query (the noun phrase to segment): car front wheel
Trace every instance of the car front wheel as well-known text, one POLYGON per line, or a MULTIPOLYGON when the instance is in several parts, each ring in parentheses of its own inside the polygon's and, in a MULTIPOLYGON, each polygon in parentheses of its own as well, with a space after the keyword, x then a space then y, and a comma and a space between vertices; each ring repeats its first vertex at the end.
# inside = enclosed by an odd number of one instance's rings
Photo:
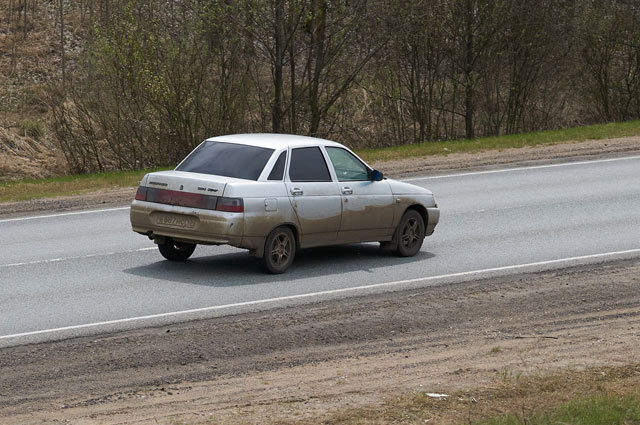
POLYGON ((291 265, 294 259, 296 251, 296 245, 295 238, 292 231, 287 227, 283 226, 275 229, 267 236, 265 243, 265 249, 263 259, 263 268, 265 272, 272 274, 282 274, 291 265))
POLYGON ((177 242, 170 239, 166 239, 164 243, 158 245, 159 250, 163 257, 171 261, 184 261, 188 259, 192 254, 195 250, 196 244, 185 243, 181 242, 177 242))
POLYGON ((425 236, 425 227, 423 217, 415 210, 411 209, 406 211, 402 217, 396 231, 397 248, 396 253, 401 256, 406 257, 415 256, 421 247, 425 236))

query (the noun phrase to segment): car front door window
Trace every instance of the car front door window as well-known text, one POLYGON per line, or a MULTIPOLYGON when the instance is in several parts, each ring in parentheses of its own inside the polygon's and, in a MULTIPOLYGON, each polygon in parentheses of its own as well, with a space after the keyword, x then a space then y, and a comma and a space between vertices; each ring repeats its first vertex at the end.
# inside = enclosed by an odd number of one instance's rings
POLYGON ((343 200, 343 205, 341 224, 338 238, 345 241, 357 240, 363 237, 378 238, 382 239, 388 232, 393 223, 394 207, 394 201, 389 184, 385 181, 371 181, 370 176, 370 170, 364 163, 347 150, 336 147, 325 147, 330 158, 339 181, 339 186, 343 200))
POLYGON ((369 171, 367 167, 353 155, 344 149, 332 147, 327 147, 326 149, 333 165, 339 182, 354 181, 369 181, 369 171))

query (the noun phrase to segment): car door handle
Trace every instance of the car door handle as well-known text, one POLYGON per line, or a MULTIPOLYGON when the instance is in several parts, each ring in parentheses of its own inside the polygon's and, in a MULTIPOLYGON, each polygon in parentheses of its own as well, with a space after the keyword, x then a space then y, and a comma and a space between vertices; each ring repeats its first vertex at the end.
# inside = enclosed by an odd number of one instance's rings
POLYGON ((293 196, 303 195, 303 190, 299 188, 294 188, 296 187, 293 188, 292 187, 290 191, 293 196))
POLYGON ((353 190, 349 187, 342 187, 342 194, 349 195, 351 195, 353 192, 353 190))

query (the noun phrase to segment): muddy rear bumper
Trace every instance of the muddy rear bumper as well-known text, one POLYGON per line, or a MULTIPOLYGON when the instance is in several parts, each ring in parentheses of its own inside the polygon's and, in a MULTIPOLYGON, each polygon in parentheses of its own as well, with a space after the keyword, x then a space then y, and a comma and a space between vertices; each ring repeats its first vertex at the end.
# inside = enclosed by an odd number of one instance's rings
POLYGON ((178 241, 193 243, 214 245, 225 244, 241 247, 243 234, 244 220, 243 214, 175 206, 136 200, 131 204, 130 217, 132 228, 135 232, 159 239, 163 237, 169 237, 178 241))

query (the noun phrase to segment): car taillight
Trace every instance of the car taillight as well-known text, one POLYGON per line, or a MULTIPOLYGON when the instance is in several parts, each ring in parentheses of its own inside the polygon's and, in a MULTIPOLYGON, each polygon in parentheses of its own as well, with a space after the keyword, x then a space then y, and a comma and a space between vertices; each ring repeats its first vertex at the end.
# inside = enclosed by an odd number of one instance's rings
POLYGON ((140 186, 136 193, 135 200, 187 207, 240 213, 244 212, 244 203, 242 198, 228 198, 164 189, 140 186))
POLYGON ((204 209, 215 210, 216 208, 218 197, 194 193, 147 187, 139 187, 136 196, 136 200, 144 201, 163 204, 204 209))
POLYGON ((136 193, 135 198, 136 200, 145 201, 146 201, 147 195, 147 187, 143 186, 139 186, 136 193))
POLYGON ((244 212, 244 204, 242 198, 231 198, 220 197, 218 200, 216 210, 220 211, 229 212, 235 212, 239 213, 244 212))

